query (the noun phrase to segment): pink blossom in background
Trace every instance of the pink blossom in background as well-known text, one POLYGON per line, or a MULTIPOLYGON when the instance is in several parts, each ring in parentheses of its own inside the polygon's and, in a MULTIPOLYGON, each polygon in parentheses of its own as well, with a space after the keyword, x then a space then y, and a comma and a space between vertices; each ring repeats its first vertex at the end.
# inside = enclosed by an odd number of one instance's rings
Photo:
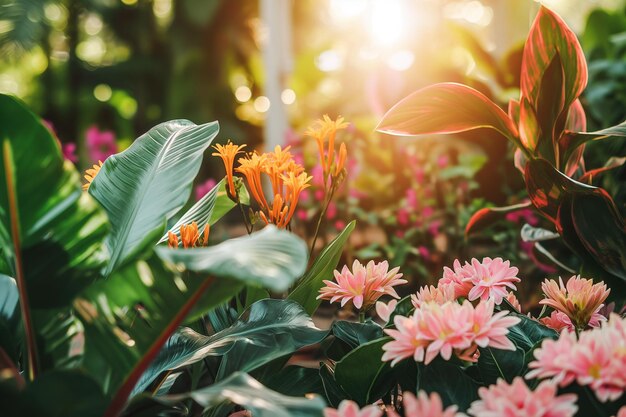
POLYGON ((300 144, 302 139, 301 138, 293 129, 290 128, 289 127, 285 133, 285 146, 289 146, 296 147, 300 144))
POLYGON ((423 208, 421 213, 424 218, 428 218, 432 216, 433 215, 435 211, 433 207, 429 206, 427 206, 423 208))
POLYGON ((428 232, 431 236, 436 237, 439 233, 442 222, 441 220, 435 220, 431 222, 430 223, 428 227, 428 232))
POLYGON ((497 383, 488 387, 480 387, 479 392, 480 399, 472 403, 468 411, 472 415, 478 417, 573 417, 578 409, 576 402, 578 397, 574 394, 557 395, 557 388, 555 384, 549 381, 544 381, 532 392, 521 377, 516 377, 511 384, 502 379, 498 379, 497 383))
MULTIPOLYGON (((442 401, 439 395, 435 392, 433 392, 429 395, 423 391, 419 391, 417 397, 408 391, 403 393, 402 397, 402 401, 405 417, 461 417, 464 415, 456 412, 458 407, 454 406, 449 406, 444 410, 442 401)), ((400 417, 394 410, 389 410, 387 416, 390 417, 400 417)))
POLYGON ((118 149, 114 132, 110 131, 100 131, 97 126, 93 125, 87 129, 85 136, 86 138, 86 143, 90 159, 94 161, 100 160, 105 161, 110 156, 118 152, 118 149))
POLYGON ((424 169, 420 167, 416 167, 414 173, 416 182, 419 184, 423 183, 425 179, 425 173, 424 169))
POLYGON ((330 220, 336 217, 337 213, 337 207, 336 205, 332 200, 328 205, 326 213, 326 218, 330 220))
POLYGON ((409 207, 414 210, 418 209, 419 203, 417 197, 417 193, 415 189, 409 188, 406 192, 406 198, 408 207, 409 207))
POLYGON ((408 225, 410 220, 409 217, 409 212, 404 208, 400 208, 396 213, 396 220, 399 225, 404 226, 408 225))
POLYGON ((210 178, 205 181, 205 182, 198 184, 195 188, 195 197, 196 201, 200 200, 203 197, 212 189, 217 185, 217 181, 211 178, 210 178))
POLYGON ((299 199, 300 202, 307 202, 310 200, 311 196, 310 190, 308 188, 301 191, 299 199))
POLYGON ((317 189, 316 191, 315 189, 314 195, 315 199, 321 202, 322 201, 324 200, 325 194, 323 189, 317 189))
POLYGON ((302 209, 298 209, 296 212, 296 215, 298 219, 304 221, 308 219, 308 215, 306 210, 302 209))
POLYGON ((518 223, 522 220, 532 226, 537 226, 539 222, 538 218, 533 209, 525 208, 527 209, 523 209, 507 213, 505 217, 506 220, 513 223, 518 223))
POLYGON ((447 167, 449 163, 449 156, 446 154, 442 154, 444 155, 440 155, 437 159, 437 166, 441 169, 443 169, 447 167))
POLYGON ((366 265, 362 265, 358 260, 354 260, 351 271, 346 264, 341 271, 335 270, 334 273, 335 281, 324 280, 325 287, 321 288, 317 299, 321 299, 328 300, 332 303, 340 301, 342 307, 350 302, 358 309, 367 309, 373 305, 380 297, 386 294, 399 299, 399 296, 393 287, 399 285, 406 284, 407 280, 401 279, 402 275, 397 267, 389 270, 389 266, 387 261, 376 263, 372 260, 366 265))
POLYGON ((428 248, 422 245, 417 248, 418 251, 420 256, 424 259, 426 260, 430 259, 431 254, 428 248))
POLYGON ((402 230, 397 230, 396 229, 395 234, 398 238, 404 238, 405 234, 406 233, 402 230))
POLYGON ((602 323, 601 327, 582 331, 577 338, 575 333, 564 329, 557 340, 545 339, 540 347, 533 352, 535 360, 529 363, 530 372, 526 375, 526 379, 539 378, 549 378, 562 388, 575 381, 582 386, 588 386, 601 402, 615 401, 621 398, 626 390, 626 319, 616 314, 611 314, 608 320, 602 323))
POLYGON ((549 274, 553 274, 557 272, 557 268, 551 265, 548 265, 541 262, 534 252, 534 242, 528 242, 520 241, 520 248, 527 254, 529 258, 534 264, 536 266, 542 271, 549 274))
POLYGON ((313 177, 312 182, 312 184, 321 187, 325 186, 324 185, 324 179, 323 170, 322 166, 318 163, 311 170, 311 176, 313 177))
POLYGON ((334 224, 335 228, 340 231, 344 229, 346 226, 346 225, 345 221, 341 220, 337 220, 334 224))
POLYGON ((304 160, 304 156, 300 153, 294 153, 293 156, 293 160, 298 164, 303 166, 305 165, 304 160))
POLYGON ((348 193, 350 197, 356 199, 360 199, 364 198, 368 196, 367 193, 365 193, 355 188, 351 188, 348 193))
POLYGON ((67 144, 62 144, 62 152, 64 157, 70 161, 74 163, 78 163, 78 157, 76 154, 76 144, 74 143, 65 143, 67 144))
POLYGON ((378 406, 374 405, 370 405, 366 406, 361 410, 355 402, 348 400, 343 400, 339 405, 338 409, 328 408, 324 408, 324 417, 380 417, 383 415, 383 411, 378 406))

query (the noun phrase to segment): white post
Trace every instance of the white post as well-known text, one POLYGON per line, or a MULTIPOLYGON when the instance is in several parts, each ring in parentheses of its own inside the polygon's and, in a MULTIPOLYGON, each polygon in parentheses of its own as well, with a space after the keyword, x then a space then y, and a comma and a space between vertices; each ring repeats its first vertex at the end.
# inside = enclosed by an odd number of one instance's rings
POLYGON ((264 130, 265 145, 267 150, 272 150, 275 146, 284 144, 288 126, 288 120, 285 107, 280 96, 285 87, 284 83, 292 68, 291 39, 291 0, 260 0, 260 13, 264 31, 262 45, 262 54, 265 80, 264 93, 270 102, 270 107, 266 115, 264 130))

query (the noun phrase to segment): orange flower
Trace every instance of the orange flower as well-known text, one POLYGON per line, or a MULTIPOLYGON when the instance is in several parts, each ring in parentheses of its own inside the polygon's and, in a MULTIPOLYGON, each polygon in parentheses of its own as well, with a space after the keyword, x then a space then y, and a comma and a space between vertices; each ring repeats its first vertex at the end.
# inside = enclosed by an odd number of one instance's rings
POLYGON ((580 329, 586 327, 589 323, 592 317, 603 305, 610 292, 605 283, 601 282, 596 284, 590 279, 585 279, 578 276, 572 276, 565 286, 561 277, 558 283, 554 280, 545 280, 542 284, 542 289, 546 298, 540 301, 540 304, 546 305, 567 315, 575 326, 580 329))
POLYGON ((304 172, 297 174, 293 171, 292 171, 282 176, 287 192, 287 199, 286 203, 289 208, 289 210, 285 220, 285 227, 291 221, 297 205, 301 192, 310 186, 309 182, 310 182, 313 176, 309 176, 304 172))
MULTIPOLYGON (((203 233, 202 239, 200 239, 200 233, 196 222, 193 222, 188 225, 180 225, 180 239, 182 242, 184 248, 192 248, 198 246, 208 246, 208 241, 210 229, 210 225, 206 223, 203 233)), ((168 246, 171 248, 179 248, 179 240, 177 235, 172 232, 168 232, 168 246)))
POLYGON ((171 248, 178 248, 179 244, 179 241, 177 235, 170 231, 168 231, 168 246, 171 248))
POLYGON ((103 162, 99 160, 98 164, 94 164, 92 168, 86 170, 85 173, 84 177, 87 181, 88 182, 82 185, 82 190, 86 192, 89 188, 92 182, 95 178, 96 176, 99 172, 103 164, 103 162))
POLYGON ((347 151, 345 143, 341 143, 339 151, 339 155, 336 163, 335 170, 335 177, 338 177, 339 175, 342 171, 344 167, 347 156, 347 151))
POLYGON ((265 170, 265 165, 267 162, 267 154, 259 155, 255 152, 247 157, 239 158, 238 161, 240 165, 236 170, 244 175, 248 184, 249 190, 253 197, 260 205, 262 210, 269 211, 269 206, 265 198, 261 181, 261 172, 265 170))
POLYGON ((226 173, 229 190, 229 194, 233 197, 236 197, 236 192, 233 179, 233 170, 234 160, 236 155, 242 152, 241 150, 247 145, 235 145, 229 140, 226 145, 217 144, 212 147, 218 152, 212 153, 212 156, 219 156, 222 160, 224 164, 226 173))
MULTIPOLYGON (((309 128, 304 134, 316 139, 318 146, 320 157, 320 162, 323 170, 325 183, 328 176, 331 172, 332 166, 334 159, 334 143, 337 130, 345 129, 349 124, 344 122, 344 118, 340 116, 334 121, 325 114, 322 119, 316 121, 313 127, 309 128), (328 150, 326 151, 325 143, 328 139, 328 150)), ((345 161, 345 155, 341 167, 343 170, 343 164, 345 161)), ((340 172, 341 170, 336 169, 335 171, 340 172)))

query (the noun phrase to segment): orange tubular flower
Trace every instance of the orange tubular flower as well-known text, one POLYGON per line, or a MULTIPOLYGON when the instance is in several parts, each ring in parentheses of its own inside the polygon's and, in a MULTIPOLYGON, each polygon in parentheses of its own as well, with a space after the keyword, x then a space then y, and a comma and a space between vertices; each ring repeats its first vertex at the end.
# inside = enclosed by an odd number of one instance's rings
POLYGON ((86 192, 89 188, 92 182, 95 178, 96 176, 99 172, 103 164, 103 162, 99 160, 98 164, 94 164, 92 168, 86 170, 85 173, 84 177, 86 180, 88 182, 82 185, 82 190, 86 192))
POLYGON ((265 198, 261 181, 261 172, 265 171, 265 166, 267 162, 267 155, 258 155, 256 152, 247 157, 239 158, 238 161, 240 165, 236 170, 244 175, 248 184, 249 190, 253 197, 260 205, 262 210, 269 211, 269 206, 265 198))
POLYGON ((212 153, 212 156, 219 156, 222 160, 224 164, 226 173, 229 190, 229 194, 233 197, 236 197, 236 192, 233 179, 233 168, 235 156, 243 151, 240 151, 247 145, 235 145, 229 140, 226 145, 217 144, 212 147, 218 152, 212 153))
POLYGON ((295 211, 301 192, 310 186, 309 182, 310 182, 313 176, 309 176, 304 172, 297 174, 292 171, 287 174, 282 176, 287 192, 287 199, 286 203, 289 208, 289 210, 285 220, 285 226, 289 223, 295 211))
POLYGON ((322 119, 316 121, 315 125, 307 130, 305 134, 316 139, 320 155, 320 161, 324 175, 324 181, 325 183, 327 178, 331 171, 334 158, 334 143, 337 130, 345 129, 350 123, 344 122, 344 118, 340 116, 334 121, 327 115, 324 115, 322 119), (325 142, 328 138, 328 151, 326 151, 325 142))
POLYGON ((173 233, 170 231, 168 231, 168 246, 171 248, 178 248, 179 246, 179 241, 177 235, 173 233))
POLYGON ((342 171, 345 165, 345 162, 347 158, 347 151, 345 143, 341 143, 338 157, 335 168, 335 177, 338 177, 342 171))
POLYGON ((198 227, 196 222, 192 222, 192 224, 188 225, 180 225, 180 234, 182 243, 184 248, 190 248, 195 246, 200 236, 198 227))

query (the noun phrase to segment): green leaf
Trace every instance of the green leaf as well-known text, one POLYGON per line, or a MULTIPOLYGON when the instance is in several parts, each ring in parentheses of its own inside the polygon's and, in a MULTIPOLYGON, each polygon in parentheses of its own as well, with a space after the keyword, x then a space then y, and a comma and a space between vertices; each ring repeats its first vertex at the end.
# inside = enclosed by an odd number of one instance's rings
POLYGON ((510 383, 517 376, 521 376, 525 368, 525 353, 520 347, 513 351, 495 349, 488 347, 486 348, 479 348, 480 355, 477 364, 483 383, 490 385, 496 383, 497 379, 503 379, 510 383))
POLYGON ((520 232, 521 237, 524 242, 537 242, 555 239, 559 237, 559 234, 543 228, 534 227, 528 224, 524 224, 520 232))
POLYGON ((274 374, 270 377, 263 381, 265 386, 284 395, 297 396, 301 397, 311 393, 325 395, 325 394, 318 368, 308 368, 300 366, 291 365, 274 374))
POLYGON ((201 335, 188 328, 181 328, 170 338, 155 360, 136 386, 134 392, 142 391, 162 372, 188 366, 199 361, 208 356, 222 356, 222 361, 217 376, 218 381, 237 371, 249 372, 273 360, 292 353, 303 347, 320 342, 328 332, 316 328, 311 319, 297 303, 291 301, 266 299, 255 303, 230 327, 210 336, 201 335))
POLYGON ((579 97, 587 83, 587 67, 584 54, 575 34, 558 15, 542 5, 532 25, 524 50, 521 74, 521 96, 528 98, 535 109, 538 109, 544 75, 553 59, 558 53, 563 69, 563 79, 564 109, 568 109, 575 99, 579 97))
POLYGON ((291 291, 287 298, 297 302, 304 307, 307 314, 313 314, 319 306, 322 301, 316 299, 325 279, 329 280, 333 278, 333 271, 337 266, 344 247, 349 237, 356 225, 356 221, 351 221, 340 234, 323 249, 311 267, 306 273, 298 282, 297 286, 291 291))
POLYGON ((10 416, 66 417, 101 417, 107 403, 97 382, 80 371, 55 370, 43 374, 21 391, 16 391, 0 383, 0 400, 3 415, 10 416))
POLYGON ((457 405, 460 411, 465 411, 474 400, 478 399, 478 389, 480 385, 475 381, 460 367, 458 363, 451 361, 446 361, 441 358, 437 358, 428 365, 424 365, 420 367, 419 376, 419 385, 418 389, 426 391, 428 393, 437 392, 440 396, 445 406, 457 405))
POLYGON ((192 271, 230 277, 279 292, 288 289, 296 277, 300 276, 304 271, 307 263, 307 248, 303 241, 296 236, 288 232, 279 230, 272 226, 268 226, 264 229, 251 235, 228 240, 216 246, 185 249, 173 249, 161 246, 156 248, 157 255, 165 261, 192 271))
POLYGON ((391 339, 385 336, 385 338, 372 341, 361 345, 348 354, 336 364, 335 371, 335 378, 343 390, 356 402, 361 406, 374 402, 391 389, 394 381, 393 372, 389 362, 384 362, 381 360, 383 353, 382 346, 391 339))
POLYGON ((13 278, 0 274, 0 347, 9 357, 14 363, 18 363, 19 353, 19 347, 22 341, 19 332, 21 321, 19 311, 19 298, 17 286, 13 278))
POLYGON ((290 397, 282 395, 265 387, 247 374, 241 373, 236 373, 225 380, 210 386, 196 390, 186 394, 167 396, 163 401, 175 403, 191 398, 206 410, 210 409, 226 402, 234 403, 248 410, 256 417, 321 417, 325 404, 323 400, 316 396, 312 398, 290 397))
POLYGON ((363 344, 383 337, 382 328, 377 324, 371 321, 363 323, 344 321, 335 321, 331 328, 331 332, 338 338, 345 342, 353 348, 355 348, 363 344))
POLYGON ((405 135, 446 134, 462 132, 479 128, 490 128, 497 131, 517 145, 521 145, 516 126, 506 113, 479 91, 464 85, 453 83, 442 83, 426 87, 401 100, 385 114, 376 129, 387 134, 405 135))
POLYGON ((330 406, 337 408, 342 400, 349 399, 348 394, 344 392, 335 379, 334 375, 331 371, 329 365, 322 363, 321 362, 320 367, 319 374, 322 381, 325 396, 330 406))
POLYGON ((580 146, 590 141, 595 141, 609 139, 621 138, 626 137, 626 120, 618 125, 592 132, 565 132, 560 139, 559 144, 563 156, 563 160, 567 161, 573 152, 580 146))
POLYGON ((218 133, 219 127, 217 122, 198 125, 185 120, 175 120, 158 125, 140 137, 126 150, 107 159, 89 188, 89 193, 97 199, 106 210, 112 227, 111 233, 107 238, 106 243, 111 255, 111 259, 105 270, 105 275, 109 275, 113 270, 134 254, 157 242, 162 234, 165 222, 179 211, 187 201, 191 192, 192 183, 201 165, 204 152, 218 133), (156 239, 151 239, 157 233, 156 239))

